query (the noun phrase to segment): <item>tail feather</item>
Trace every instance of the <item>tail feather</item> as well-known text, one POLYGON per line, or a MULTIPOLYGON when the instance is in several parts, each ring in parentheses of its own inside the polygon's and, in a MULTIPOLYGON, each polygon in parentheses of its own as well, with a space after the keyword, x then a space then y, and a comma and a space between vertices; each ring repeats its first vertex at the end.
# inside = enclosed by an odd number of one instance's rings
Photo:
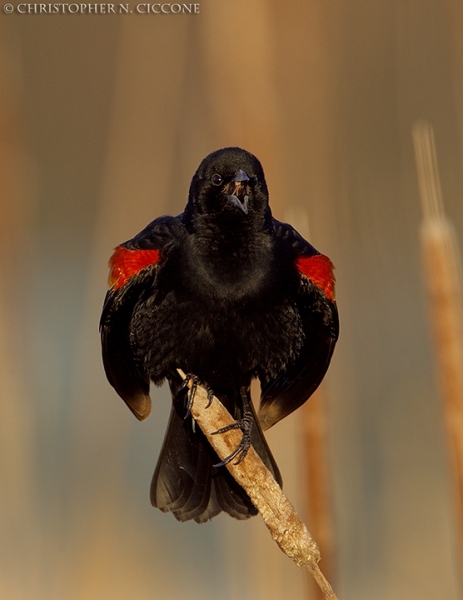
MULTIPOLYGON (((190 419, 185 420, 183 416, 185 403, 183 399, 176 397, 177 385, 171 384, 174 400, 166 435, 151 485, 151 503, 164 512, 171 511, 180 522, 192 519, 200 523, 207 521, 223 511, 238 519, 246 519, 258 513, 248 495, 235 481, 225 467, 216 468, 212 465, 220 461, 202 432, 197 428, 193 432, 190 419)), ((252 444, 276 479, 281 485, 281 478, 278 468, 268 447, 257 419, 254 413, 254 424, 252 432, 252 444)), ((233 411, 236 419, 241 418, 240 394, 220 398, 230 407, 238 407, 233 411)))

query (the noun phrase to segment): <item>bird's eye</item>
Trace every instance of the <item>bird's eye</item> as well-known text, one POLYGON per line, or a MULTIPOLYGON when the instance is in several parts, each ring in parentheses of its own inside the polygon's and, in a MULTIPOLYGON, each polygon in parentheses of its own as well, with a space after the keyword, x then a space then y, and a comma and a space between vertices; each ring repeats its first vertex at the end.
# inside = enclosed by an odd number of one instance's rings
POLYGON ((223 181, 223 179, 221 175, 217 173, 216 173, 212 175, 211 180, 214 185, 217 186, 221 185, 223 181))

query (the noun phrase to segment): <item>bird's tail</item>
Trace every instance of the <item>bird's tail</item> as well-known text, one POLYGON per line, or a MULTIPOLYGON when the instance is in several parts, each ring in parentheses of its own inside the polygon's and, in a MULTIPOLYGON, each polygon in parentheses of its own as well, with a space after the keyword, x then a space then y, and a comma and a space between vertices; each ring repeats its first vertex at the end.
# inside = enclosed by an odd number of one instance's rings
MULTIPOLYGON (((180 522, 194 519, 197 523, 205 522, 223 511, 238 519, 246 519, 258 513, 246 492, 236 482, 225 467, 214 468, 220 460, 199 428, 193 431, 191 418, 185 419, 185 395, 179 391, 180 385, 176 381, 171 383, 173 405, 166 434, 151 485, 151 503, 164 512, 171 511, 180 522)), ((256 416, 248 390, 248 399, 254 420, 252 431, 252 445, 281 486, 281 478, 278 468, 267 444, 256 416)), ((242 419, 243 413, 243 403, 239 390, 235 394, 219 395, 219 399, 223 402, 236 420, 242 419)))

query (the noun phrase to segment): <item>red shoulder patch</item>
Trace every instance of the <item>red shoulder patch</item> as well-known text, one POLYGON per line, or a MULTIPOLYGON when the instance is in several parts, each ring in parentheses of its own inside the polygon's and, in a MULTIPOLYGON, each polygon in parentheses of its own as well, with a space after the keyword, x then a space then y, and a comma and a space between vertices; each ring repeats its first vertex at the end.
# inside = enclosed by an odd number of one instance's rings
POLYGON ((108 285, 116 290, 123 286, 131 277, 135 275, 143 269, 153 264, 157 263, 160 257, 160 250, 130 250, 118 245, 109 261, 110 271, 108 281, 108 285))
POLYGON ((302 256, 297 259, 296 266, 300 273, 307 277, 318 287, 323 291, 329 300, 334 301, 335 283, 335 278, 333 272, 334 266, 327 256, 320 254, 309 257, 302 256))

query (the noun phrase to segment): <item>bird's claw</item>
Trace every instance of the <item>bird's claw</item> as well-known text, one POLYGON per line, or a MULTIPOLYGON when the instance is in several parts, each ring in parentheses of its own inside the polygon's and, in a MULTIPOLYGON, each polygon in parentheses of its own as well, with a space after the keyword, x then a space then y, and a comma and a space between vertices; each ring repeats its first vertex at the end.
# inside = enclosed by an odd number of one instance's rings
POLYGON ((252 442, 251 436, 253 421, 252 413, 249 411, 245 411, 242 419, 230 425, 224 427, 212 433, 212 435, 221 434, 234 429, 239 429, 244 433, 240 443, 233 452, 219 463, 218 463, 213 466, 217 468, 220 467, 225 466, 231 462, 235 457, 239 455, 238 460, 233 464, 238 465, 246 457, 252 442))
POLYGON ((210 407, 211 406, 214 395, 214 393, 211 388, 208 387, 203 385, 207 392, 207 397, 208 401, 205 407, 206 409, 210 407))
POLYGON ((179 389, 179 393, 187 389, 188 390, 187 394, 186 407, 185 405, 186 411, 184 417, 185 421, 191 414, 191 409, 193 404, 194 398, 199 381, 196 375, 191 373, 187 373, 179 389), (189 383, 192 382, 191 388, 189 388, 189 383))
POLYGON ((207 408, 211 405, 214 394, 211 388, 207 384, 200 382, 198 377, 191 373, 187 373, 184 379, 180 388, 179 387, 179 392, 183 391, 189 387, 189 383, 191 382, 191 387, 188 392, 187 396, 186 407, 186 411, 184 419, 187 419, 191 414, 191 409, 193 405, 194 399, 198 385, 202 387, 207 391, 207 397, 208 401, 205 408, 207 408))

